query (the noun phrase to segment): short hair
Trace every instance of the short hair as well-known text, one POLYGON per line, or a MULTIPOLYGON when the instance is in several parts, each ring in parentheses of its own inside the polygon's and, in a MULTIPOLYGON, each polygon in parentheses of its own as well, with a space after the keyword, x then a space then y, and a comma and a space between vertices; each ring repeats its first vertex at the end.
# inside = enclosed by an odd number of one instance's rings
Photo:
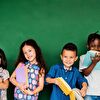
POLYGON ((91 42, 92 42, 96 39, 99 39, 100 41, 100 34, 96 34, 100 31, 96 31, 98 32, 92 33, 88 36, 87 45, 89 46, 91 42))
POLYGON ((66 43, 62 49, 61 54, 62 54, 64 50, 66 50, 75 51, 76 53, 76 57, 77 55, 77 46, 73 43, 67 43, 67 45, 66 43))

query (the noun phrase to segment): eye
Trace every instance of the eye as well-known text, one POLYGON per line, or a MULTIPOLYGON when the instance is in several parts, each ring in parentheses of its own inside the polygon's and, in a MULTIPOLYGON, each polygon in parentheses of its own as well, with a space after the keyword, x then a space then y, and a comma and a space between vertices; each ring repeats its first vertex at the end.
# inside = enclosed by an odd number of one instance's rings
POLYGON ((28 51, 31 52, 31 50, 28 51))
POLYGON ((67 56, 64 56, 64 58, 67 58, 67 56))
POLYGON ((72 58, 74 57, 69 57, 72 58))

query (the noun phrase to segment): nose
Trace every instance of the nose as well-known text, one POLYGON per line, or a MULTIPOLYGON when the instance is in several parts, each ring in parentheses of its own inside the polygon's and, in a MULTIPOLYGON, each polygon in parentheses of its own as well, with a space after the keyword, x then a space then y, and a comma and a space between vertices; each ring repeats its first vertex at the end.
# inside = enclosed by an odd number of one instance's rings
POLYGON ((70 58, 65 59, 68 61, 70 61, 70 58))

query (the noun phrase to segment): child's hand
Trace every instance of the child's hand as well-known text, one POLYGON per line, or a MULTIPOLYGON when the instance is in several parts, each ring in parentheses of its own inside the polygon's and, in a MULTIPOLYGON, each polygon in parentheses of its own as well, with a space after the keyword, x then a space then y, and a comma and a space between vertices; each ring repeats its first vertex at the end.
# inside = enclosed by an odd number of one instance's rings
POLYGON ((26 90, 25 88, 24 93, 24 94, 33 95, 33 92, 28 89, 26 90))
POLYGON ((86 94, 87 88, 82 88, 80 91, 80 92, 83 98, 86 94))
POLYGON ((20 83, 18 86, 20 90, 24 93, 24 91, 26 88, 26 87, 25 83, 20 83))
POLYGON ((90 58, 92 59, 92 63, 96 64, 96 63, 100 61, 100 53, 99 53, 95 55, 95 57, 90 58))
POLYGON ((59 87, 60 85, 60 83, 57 79, 56 77, 54 80, 54 84, 58 85, 59 87))
POLYGON ((34 96, 38 94, 33 92, 35 91, 31 91, 28 89, 29 90, 24 90, 24 94, 33 95, 34 95, 34 96))

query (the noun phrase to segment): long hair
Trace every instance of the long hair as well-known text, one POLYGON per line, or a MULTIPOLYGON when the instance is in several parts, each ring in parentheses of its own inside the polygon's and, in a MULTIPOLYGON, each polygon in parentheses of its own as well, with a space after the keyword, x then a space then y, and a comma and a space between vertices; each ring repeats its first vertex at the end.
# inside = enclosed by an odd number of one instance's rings
POLYGON ((0 67, 4 68, 2 69, 7 69, 7 60, 4 52, 0 47, 0 56, 1 60, 0 67))
POLYGON ((18 63, 23 62, 24 64, 27 60, 24 55, 22 49, 25 45, 27 45, 31 46, 35 49, 36 55, 36 59, 38 63, 38 65, 40 68, 41 71, 41 68, 45 70, 46 65, 43 57, 42 54, 40 47, 37 45, 36 41, 32 39, 29 39, 25 41, 21 44, 18 58, 16 64, 17 67, 18 63))

